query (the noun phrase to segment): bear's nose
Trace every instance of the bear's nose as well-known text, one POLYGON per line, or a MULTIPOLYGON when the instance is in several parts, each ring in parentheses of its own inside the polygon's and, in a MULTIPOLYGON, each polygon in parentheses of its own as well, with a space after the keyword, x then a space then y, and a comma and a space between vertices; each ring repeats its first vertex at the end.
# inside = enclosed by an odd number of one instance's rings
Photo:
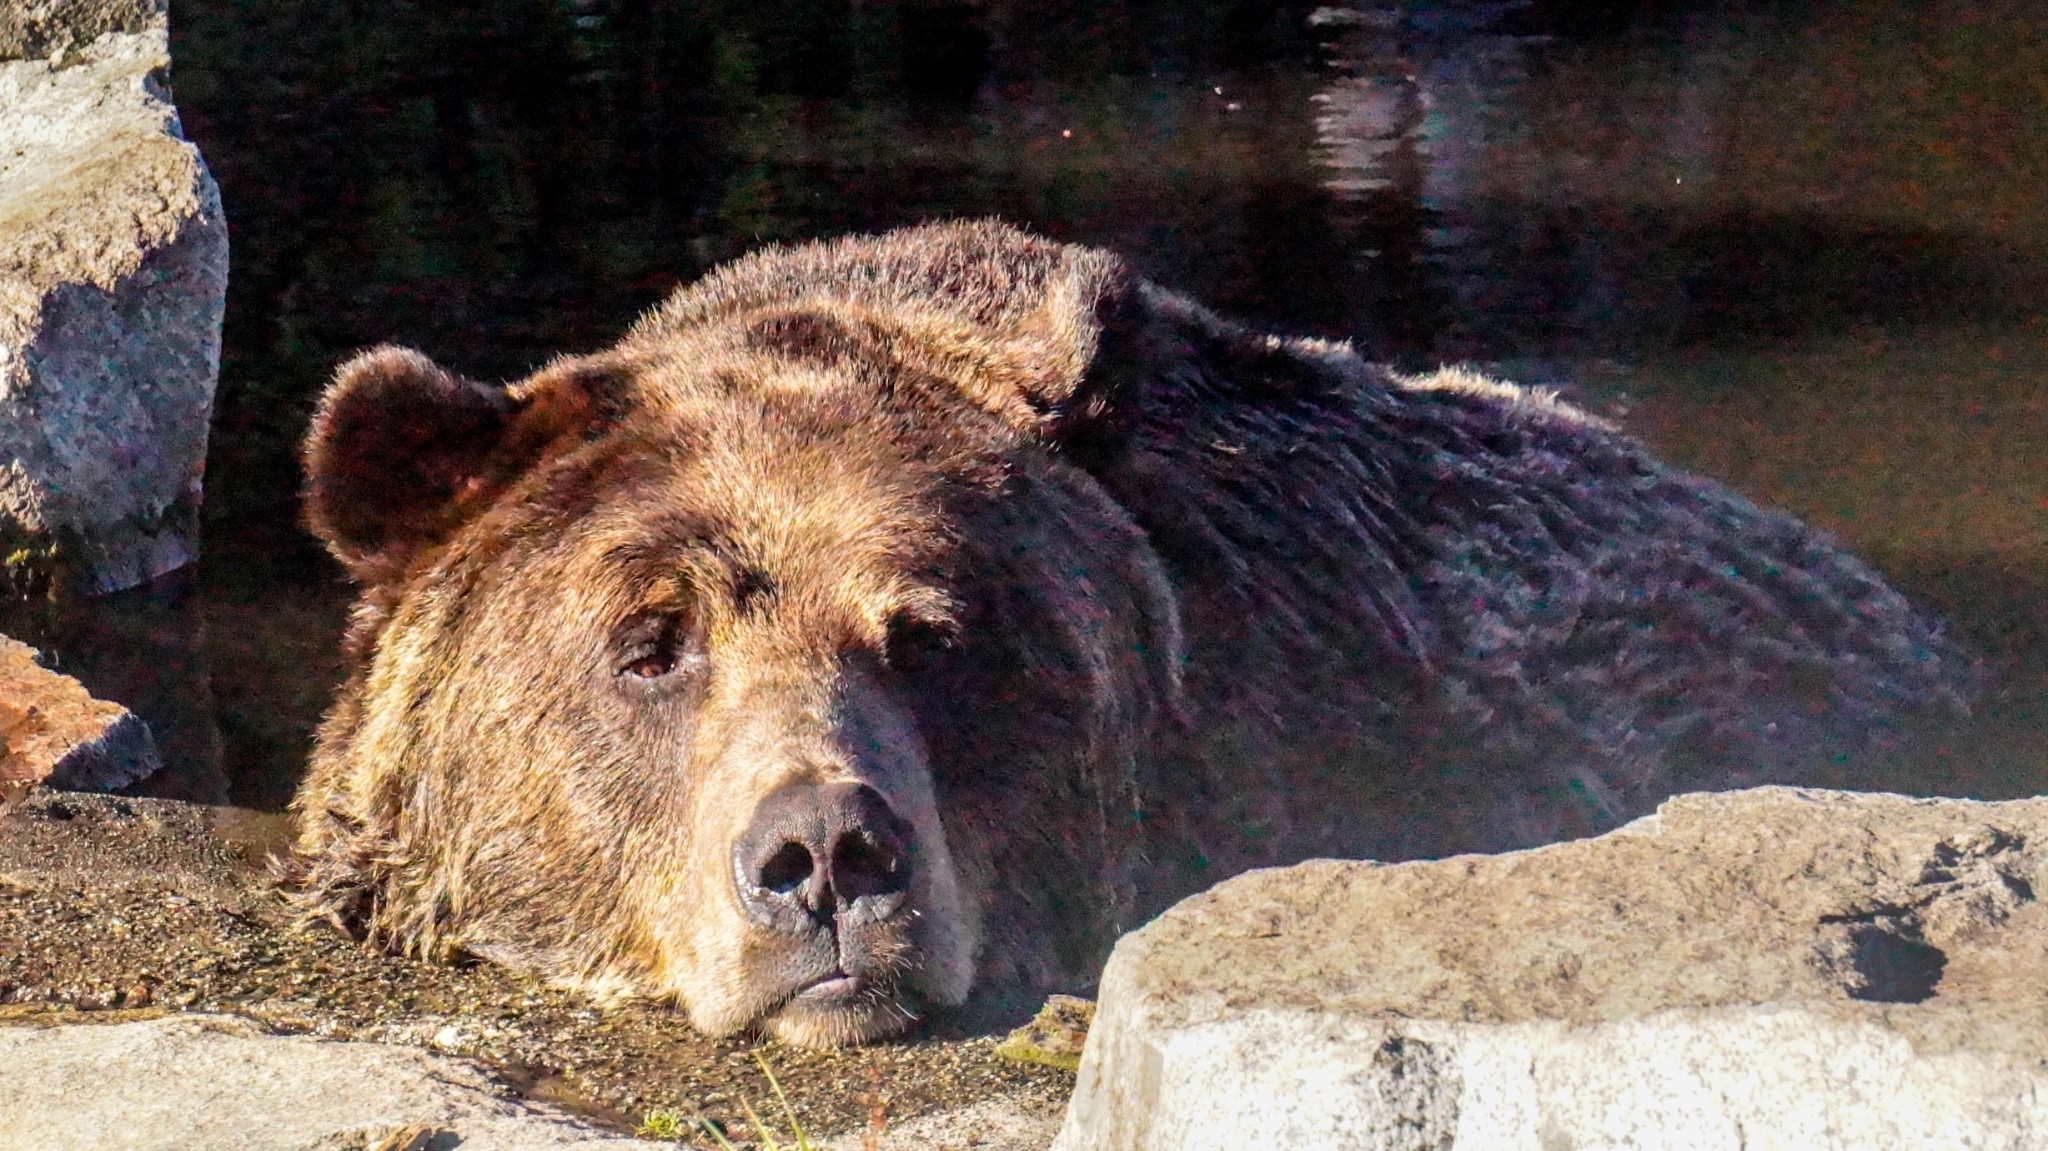
POLYGON ((880 920, 898 911, 906 900, 910 873, 910 828, 878 791, 864 784, 842 782, 789 785, 763 800, 735 849, 735 869, 740 903, 751 919, 763 926, 795 935, 812 929, 817 923, 847 919, 880 920))

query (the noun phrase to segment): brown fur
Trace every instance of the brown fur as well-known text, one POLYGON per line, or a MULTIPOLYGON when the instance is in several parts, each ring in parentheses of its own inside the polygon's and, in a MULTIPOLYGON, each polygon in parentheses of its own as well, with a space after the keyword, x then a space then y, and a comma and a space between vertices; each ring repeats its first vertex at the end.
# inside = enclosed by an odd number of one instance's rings
POLYGON ((1609 825, 1680 783, 1774 778, 1966 687, 1967 668, 1903 599, 1806 528, 1657 465, 1608 428, 1549 398, 1462 374, 1397 381, 1340 346, 1247 333, 1133 276, 1112 256, 973 223, 758 253, 679 293, 606 354, 559 363, 505 392, 457 380, 413 353, 380 349, 343 366, 308 439, 309 519, 366 588, 352 643, 362 660, 325 727, 296 811, 306 905, 394 947, 431 956, 462 949, 600 991, 671 996, 711 1033, 758 1025, 799 1043, 858 1042, 904 1029, 927 1006, 959 1003, 976 983, 1085 984, 1109 938, 1174 895, 1242 867, 1330 851, 1395 856, 1518 844, 1609 825), (861 938, 859 996, 821 1005, 801 993, 839 958, 752 928, 733 895, 733 848, 766 798, 801 780, 873 786, 913 829, 912 912, 861 938))

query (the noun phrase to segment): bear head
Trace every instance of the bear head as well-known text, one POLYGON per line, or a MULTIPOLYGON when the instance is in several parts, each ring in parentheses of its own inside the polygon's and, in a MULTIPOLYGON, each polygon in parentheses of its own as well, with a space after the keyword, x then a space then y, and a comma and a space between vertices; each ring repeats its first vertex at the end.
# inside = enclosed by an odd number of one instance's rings
POLYGON ((928 1007, 960 1003, 979 979, 1084 982, 1128 910, 1138 748, 1173 711, 1181 648, 1177 604, 1141 531, 1074 459, 1114 441, 1116 420, 1101 334, 1132 295, 1131 278, 1106 254, 1049 244, 994 225, 957 225, 752 256, 681 293, 607 352, 562 360, 508 388, 466 381, 411 350, 378 348, 341 367, 306 442, 308 522, 364 589, 351 640, 358 666, 327 723, 296 807, 298 874, 307 906, 397 949, 428 955, 468 952, 596 991, 672 998, 709 1034, 758 1027, 797 1044, 855 1043, 905 1030, 928 1007))

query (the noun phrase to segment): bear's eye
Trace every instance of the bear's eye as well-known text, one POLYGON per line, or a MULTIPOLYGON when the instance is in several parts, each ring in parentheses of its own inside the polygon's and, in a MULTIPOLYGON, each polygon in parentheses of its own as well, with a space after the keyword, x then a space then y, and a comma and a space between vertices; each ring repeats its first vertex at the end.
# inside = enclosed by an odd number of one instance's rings
POLYGON ((674 652, 662 651, 639 658, 628 664, 624 669, 624 673, 641 679, 653 679, 670 673, 675 668, 677 660, 674 652))
POLYGON ((707 662, 700 637, 689 616, 674 613, 641 615, 629 620, 616 631, 614 637, 615 675, 622 683, 636 687, 653 687, 690 677, 707 662))
POLYGON ((947 654, 958 646, 958 638, 951 628, 931 621, 909 617, 898 617, 889 624, 885 657, 890 669, 903 675, 917 675, 927 672, 947 654))

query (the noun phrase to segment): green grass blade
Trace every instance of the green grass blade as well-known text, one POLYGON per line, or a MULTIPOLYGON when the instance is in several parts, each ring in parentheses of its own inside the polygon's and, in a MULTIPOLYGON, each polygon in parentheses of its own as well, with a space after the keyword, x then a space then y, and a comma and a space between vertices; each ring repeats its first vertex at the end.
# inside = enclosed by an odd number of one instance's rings
POLYGON ((753 1054, 758 1065, 769 1082, 793 1134, 797 1142, 792 1151, 813 1151, 806 1135, 778 1080, 762 1055, 757 1050, 753 1054))

